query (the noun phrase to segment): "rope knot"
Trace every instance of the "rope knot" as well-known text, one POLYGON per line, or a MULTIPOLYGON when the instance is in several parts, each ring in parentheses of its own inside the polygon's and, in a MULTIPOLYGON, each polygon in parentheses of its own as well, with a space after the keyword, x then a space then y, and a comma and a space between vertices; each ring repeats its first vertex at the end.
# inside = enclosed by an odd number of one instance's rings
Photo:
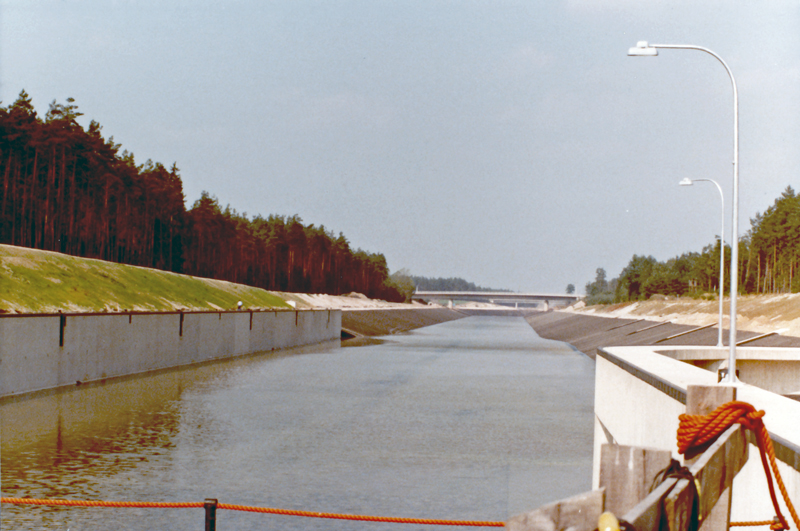
POLYGON ((688 457, 693 457, 704 451, 709 446, 726 430, 735 423, 739 423, 750 429, 754 429, 756 420, 748 420, 746 416, 757 411, 752 405, 744 402, 733 401, 722 405, 707 415, 690 415, 684 414, 679 416, 680 423, 677 435, 679 453, 684 454, 688 457))
POLYGON ((784 526, 780 519, 776 517, 770 525, 770 527, 771 531, 784 531, 788 529, 788 528, 784 526))
POLYGON ((762 410, 753 410, 738 419, 737 422, 747 429, 755 432, 759 431, 763 424, 762 418, 766 413, 762 410))
POLYGON ((749 403, 738 401, 731 401, 720 406, 708 415, 680 415, 677 435, 678 451, 689 459, 703 452, 724 432, 736 422, 754 433, 757 441, 773 505, 776 512, 776 519, 771 525, 772 531, 782 531, 790 529, 781 512, 775 494, 770 471, 771 467, 787 506, 795 523, 800 531, 800 520, 789 498, 775 461, 775 454, 771 439, 762 420, 765 414, 764 410, 757 410, 749 403))

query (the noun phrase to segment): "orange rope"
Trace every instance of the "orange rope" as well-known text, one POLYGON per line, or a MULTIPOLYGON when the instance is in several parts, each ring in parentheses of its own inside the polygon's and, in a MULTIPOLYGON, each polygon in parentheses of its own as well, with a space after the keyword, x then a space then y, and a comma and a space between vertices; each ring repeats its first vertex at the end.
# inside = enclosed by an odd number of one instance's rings
MULTIPOLYGON (((505 522, 407 518, 358 515, 291 510, 218 503, 216 507, 220 509, 261 513, 319 518, 413 524, 459 526, 484 527, 503 527, 505 522)), ((146 508, 202 508, 206 505, 202 502, 127 502, 84 500, 66 500, 44 499, 16 498, 2 497, 0 503, 21 505, 75 506, 88 507, 146 508)))
POLYGON ((268 508, 218 503, 217 508, 222 509, 273 514, 319 518, 338 519, 349 520, 416 524, 439 525, 464 526, 503 527, 505 522, 481 521, 449 520, 391 517, 329 513, 268 508))
POLYGON ((772 441, 762 421, 765 412, 756 410, 751 404, 739 401, 733 401, 722 405, 708 415, 693 415, 683 414, 678 417, 680 422, 677 434, 678 450, 681 454, 691 451, 703 450, 712 444, 714 440, 733 424, 738 423, 755 433, 773 504, 779 522, 770 522, 773 530, 788 530, 789 526, 781 512, 774 490, 770 468, 771 467, 785 502, 795 524, 800 530, 800 521, 778 470, 772 441))
POLYGON ((28 498, 23 498, 1 497, 0 502, 5 503, 19 505, 71 506, 92 507, 142 508, 200 508, 204 507, 204 502, 139 502, 117 501, 81 500, 34 499, 28 498))

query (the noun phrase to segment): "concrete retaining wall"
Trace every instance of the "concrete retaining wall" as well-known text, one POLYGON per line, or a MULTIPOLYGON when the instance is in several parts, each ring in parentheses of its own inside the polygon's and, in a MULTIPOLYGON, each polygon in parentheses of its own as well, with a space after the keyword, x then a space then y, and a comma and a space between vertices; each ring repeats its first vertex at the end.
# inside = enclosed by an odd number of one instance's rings
MULTIPOLYGON (((683 349, 673 353, 662 347, 607 347, 599 350, 596 360, 594 465, 593 484, 596 488, 599 481, 599 446, 605 442, 670 450, 678 459, 676 437, 679 415, 685 411, 686 393, 688 385, 717 385, 717 374, 676 358, 686 353, 683 349)), ((780 470, 792 501, 800 498, 800 402, 751 385, 743 384, 737 387, 737 398, 765 411, 764 422, 774 441, 780 470)), ((733 521, 768 520, 774 515, 757 447, 751 444, 749 460, 734 482, 731 517, 733 521)), ((799 353, 790 349, 775 349, 767 356, 774 361, 783 357, 794 359, 799 353)), ((698 351, 694 350, 693 357, 697 357, 698 351)))
MULTIPOLYGON (((668 450, 678 459, 676 435, 679 422, 678 415, 685 412, 686 392, 689 385, 717 385, 717 369, 727 365, 728 348, 711 347, 717 343, 717 328, 702 328, 633 319, 618 319, 566 312, 528 314, 526 319, 541 337, 568 342, 596 360, 594 461, 593 484, 596 488, 599 482, 600 447, 604 442, 668 450)), ((773 335, 737 349, 737 369, 743 384, 737 387, 737 398, 765 411, 764 423, 773 438, 780 471, 793 500, 800 499, 800 373, 800 338, 773 335)), ((758 452, 751 436, 750 459, 734 481, 731 516, 733 521, 770 520, 774 514, 758 452)), ((739 339, 752 338, 760 334, 740 330, 739 339)))
POLYGON ((304 310, 300 311, 179 312, 162 313, 33 315, 3 316, 0 320, 0 398, 65 386, 175 367, 212 360, 339 339, 341 334, 341 310, 304 310))

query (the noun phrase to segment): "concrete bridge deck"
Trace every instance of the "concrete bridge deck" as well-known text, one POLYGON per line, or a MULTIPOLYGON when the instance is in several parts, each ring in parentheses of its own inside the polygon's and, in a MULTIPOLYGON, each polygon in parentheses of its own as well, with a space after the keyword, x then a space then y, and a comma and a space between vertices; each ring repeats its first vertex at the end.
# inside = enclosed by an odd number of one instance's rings
POLYGON ((421 300, 426 302, 435 301, 445 301, 486 302, 503 305, 510 305, 515 306, 519 305, 541 307, 563 307, 578 301, 583 297, 572 294, 554 294, 474 291, 416 291, 413 296, 413 300, 421 300))

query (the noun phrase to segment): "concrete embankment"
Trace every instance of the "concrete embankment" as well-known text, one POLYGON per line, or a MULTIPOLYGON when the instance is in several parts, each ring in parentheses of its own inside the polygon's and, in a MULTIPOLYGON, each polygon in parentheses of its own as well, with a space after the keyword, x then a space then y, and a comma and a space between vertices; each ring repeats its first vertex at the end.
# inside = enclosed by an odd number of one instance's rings
MULTIPOLYGON (((610 346, 685 345, 714 346, 718 343, 718 328, 714 326, 701 327, 667 322, 632 318, 614 318, 555 311, 528 313, 525 318, 540 337, 566 342, 594 359, 598 348, 610 346)), ((750 346, 779 347, 800 347, 800 338, 791 336, 769 335, 739 329, 736 334, 738 344, 745 342, 750 346)), ((728 345, 728 329, 723 331, 723 344, 728 345)))
POLYGON ((462 318, 465 314, 441 306, 413 308, 391 308, 276 311, 164 312, 89 313, 55 314, 25 314, 0 316, 0 399, 15 399, 40 392, 240 356, 352 337, 387 335, 462 318))
POLYGON ((302 310, 296 311, 167 312, 141 312, 97 314, 13 315, 0 316, 0 399, 39 391, 100 381, 210 361, 339 339, 341 332, 341 310, 302 310))
POLYGON ((465 314, 448 308, 438 307, 419 307, 415 308, 382 308, 342 309, 342 339, 357 337, 386 335, 401 332, 463 318, 465 314))

